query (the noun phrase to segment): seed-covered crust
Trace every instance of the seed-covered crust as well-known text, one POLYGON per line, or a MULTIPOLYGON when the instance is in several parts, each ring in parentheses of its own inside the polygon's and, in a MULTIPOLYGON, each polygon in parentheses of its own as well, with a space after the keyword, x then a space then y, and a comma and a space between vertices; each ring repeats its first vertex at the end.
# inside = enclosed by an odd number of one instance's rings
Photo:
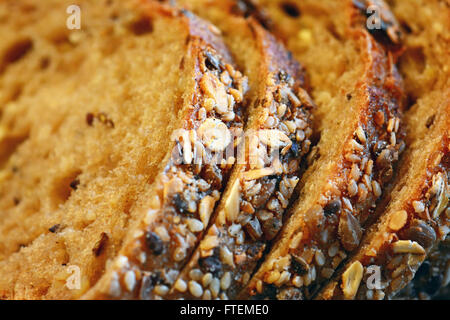
MULTIPOLYGON (((359 246, 364 229, 373 219, 375 206, 385 187, 390 183, 398 157, 405 147, 401 116, 402 94, 402 82, 396 69, 389 45, 377 42, 365 28, 360 9, 351 1, 339 3, 339 9, 346 11, 345 20, 340 22, 346 25, 347 39, 341 39, 342 43, 353 41, 360 47, 358 56, 351 58, 363 62, 364 67, 361 73, 353 79, 353 93, 347 95, 348 102, 355 103, 354 113, 342 118, 347 127, 334 127, 335 135, 342 137, 341 144, 334 156, 328 157, 326 163, 321 163, 321 158, 325 158, 328 150, 324 150, 320 141, 316 148, 317 155, 313 154, 309 157, 318 167, 312 166, 309 170, 323 172, 324 181, 310 181, 315 175, 307 172, 301 184, 305 185, 279 238, 241 296, 249 294, 258 298, 296 299, 309 298, 321 284, 328 280, 347 255, 359 246)), ((301 17, 306 17, 316 3, 308 3, 303 9, 299 1, 301 17)), ((355 283, 360 278, 348 273, 346 277, 349 283, 355 283)), ((360 272, 361 265, 355 265, 352 270, 360 272)), ((392 45, 397 40, 386 36, 392 45)), ((297 36, 297 31, 291 37, 297 36)))
POLYGON ((254 83, 250 82, 250 86, 255 85, 253 102, 249 108, 249 119, 245 128, 245 143, 237 157, 244 160, 235 167, 219 205, 215 212, 212 225, 194 253, 188 264, 182 271, 173 288, 164 298, 169 299, 185 298, 190 299, 234 299, 249 280, 253 271, 262 257, 266 247, 276 236, 283 224, 285 211, 300 177, 302 159, 310 150, 312 130, 310 110, 315 106, 304 88, 302 69, 290 56, 284 48, 258 23, 252 19, 246 20, 235 10, 233 1, 227 2, 221 0, 216 3, 208 1, 209 9, 201 8, 205 1, 197 1, 196 6, 204 16, 222 20, 217 20, 217 25, 231 30, 234 25, 236 35, 248 34, 255 64, 254 71, 258 76, 254 83), (213 5, 220 12, 213 10, 213 5))
MULTIPOLYGON (((450 194, 449 183, 449 152, 448 147, 449 139, 448 134, 433 144, 433 149, 416 151, 416 158, 408 159, 409 168, 413 171, 417 169, 413 161, 420 162, 419 157, 425 157, 428 163, 425 171, 415 174, 414 178, 400 180, 399 184, 414 186, 413 188, 396 189, 392 194, 392 199, 402 199, 402 202, 395 201, 383 216, 382 221, 372 229, 367 230, 367 238, 363 243, 362 248, 346 267, 343 276, 339 279, 330 283, 323 291, 319 297, 329 299, 378 299, 391 298, 412 279, 429 252, 442 240, 446 237, 450 229, 450 210, 448 204, 450 194), (345 282, 344 276, 356 263, 361 265, 359 281, 354 283, 345 282), (380 285, 374 287, 370 277, 375 271, 379 274, 380 285)), ((414 173, 410 172, 404 176, 412 177, 414 173)), ((450 125, 447 120, 446 126, 450 125)))
MULTIPOLYGON (((439 244, 447 235, 450 230, 450 212, 448 201, 450 196, 449 181, 449 140, 448 133, 443 135, 435 141, 431 141, 432 148, 416 150, 416 155, 409 158, 409 150, 405 162, 401 165, 407 165, 412 172, 403 173, 405 178, 399 180, 399 186, 392 193, 393 205, 389 207, 383 215, 381 222, 367 231, 367 238, 354 258, 346 265, 344 274, 337 281, 333 281, 324 289, 318 298, 335 299, 378 299, 391 298, 410 282, 429 252, 439 244), (344 276, 355 264, 361 264, 359 281, 354 283, 345 282, 344 276), (417 168, 414 162, 420 163, 420 158, 428 159, 426 168, 414 173, 417 168), (375 272, 380 276, 379 285, 373 285, 371 277, 375 272), (402 199, 401 203, 394 199, 402 199), (403 185, 414 186, 407 188, 403 185)), ((448 120, 444 126, 449 126, 448 120)))
MULTIPOLYGON (((405 29, 406 39, 406 50, 401 61, 401 69, 404 74, 407 87, 413 101, 421 97, 428 96, 440 98, 444 91, 439 88, 445 87, 448 82, 450 69, 450 59, 448 49, 450 42, 450 35, 446 32, 450 27, 448 16, 450 9, 448 2, 440 1, 413 0, 407 3, 400 0, 389 0, 394 12, 405 29), (414 19, 410 19, 411 15, 419 10, 424 13, 414 19), (422 28, 423 24, 428 24, 431 20, 433 28, 422 28), (421 66, 426 65, 425 71, 421 66), (437 91, 433 94, 433 89, 437 91)), ((427 260, 420 266, 413 279, 395 298, 401 299, 427 299, 431 298, 444 299, 450 299, 450 288, 449 284, 450 270, 450 247, 448 237, 446 241, 440 243, 428 256, 427 260)), ((431 125, 433 121, 433 115, 430 115, 426 124, 431 125)), ((428 99, 427 103, 432 106, 436 103, 433 99, 428 99)))
POLYGON ((354 263, 363 265, 363 276, 360 283, 355 283, 353 289, 344 291, 348 286, 341 276, 335 279, 320 293, 319 298, 332 299, 391 299, 403 288, 408 286, 399 296, 405 298, 406 291, 411 294, 409 298, 426 298, 437 294, 441 285, 445 286, 449 281, 444 279, 448 257, 445 244, 439 244, 449 233, 449 138, 450 118, 450 92, 448 88, 448 74, 450 65, 449 52, 443 47, 448 46, 449 37, 443 35, 441 28, 449 22, 444 13, 449 7, 439 1, 423 2, 419 0, 407 4, 401 1, 390 1, 407 35, 405 43, 405 54, 400 61, 400 68, 405 77, 406 89, 411 101, 416 101, 406 115, 405 122, 408 129, 407 150, 400 164, 400 168, 394 190, 385 198, 390 203, 384 211, 379 222, 366 232, 366 238, 361 248, 350 262, 344 268, 344 274, 354 263), (426 15, 417 19, 410 19, 411 13, 427 6, 426 15), (433 18, 435 28, 422 28, 423 23, 433 18), (378 274, 380 282, 378 286, 373 286, 373 280, 378 274), (426 63, 426 72, 417 66, 426 63), (431 260, 423 262, 429 255, 431 260))
POLYGON ((83 297, 87 299, 97 298, 157 298, 164 295, 177 276, 180 270, 201 238, 222 191, 231 169, 236 162, 235 151, 244 121, 244 97, 247 90, 247 79, 233 65, 228 51, 220 36, 220 32, 212 25, 198 18, 189 12, 163 7, 166 12, 186 21, 186 26, 190 31, 187 46, 185 68, 193 68, 196 85, 191 91, 184 94, 185 107, 181 116, 185 119, 182 128, 174 133, 175 145, 169 144, 169 152, 164 169, 158 176, 152 186, 143 210, 131 227, 119 253, 98 283, 83 297))

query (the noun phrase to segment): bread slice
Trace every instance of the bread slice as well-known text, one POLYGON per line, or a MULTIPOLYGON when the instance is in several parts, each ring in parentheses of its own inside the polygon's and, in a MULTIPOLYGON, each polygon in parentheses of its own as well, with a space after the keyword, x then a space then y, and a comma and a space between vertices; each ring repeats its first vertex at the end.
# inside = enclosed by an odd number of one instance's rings
MULTIPOLYGON (((261 1, 256 2, 265 7, 276 32, 286 39, 287 46, 299 60, 303 61, 311 79, 312 95, 318 106, 314 114, 320 139, 309 158, 310 164, 300 183, 302 187, 301 193, 279 238, 241 296, 251 295, 257 298, 298 299, 309 298, 329 278, 346 257, 358 247, 364 229, 374 219, 374 207, 391 180, 398 157, 404 148, 404 135, 401 123, 403 92, 401 79, 396 69, 394 56, 398 53, 398 34, 395 20, 383 20, 385 28, 372 36, 366 28, 365 6, 351 1, 290 1, 288 6, 285 1, 261 1)), ((383 17, 392 18, 383 6, 383 17)))
POLYGON ((394 300, 411 300, 409 299, 426 300, 432 299, 441 300, 446 300, 450 299, 450 243, 448 238, 447 240, 440 243, 429 255, 426 261, 423 262, 414 276, 414 279, 403 289, 395 296, 394 300))
POLYGON ((211 21, 221 30, 225 40, 237 62, 238 66, 249 76, 249 98, 250 102, 248 120, 245 126, 245 144, 238 155, 239 160, 232 173, 225 192, 211 220, 212 224, 187 265, 183 270, 165 299, 228 299, 234 299, 246 284, 264 253, 265 249, 275 237, 285 221, 284 213, 300 177, 302 159, 310 149, 312 132, 310 110, 314 107, 310 98, 304 89, 304 75, 300 65, 292 59, 291 55, 253 18, 245 19, 244 12, 237 10, 235 1, 215 0, 177 1, 200 16, 211 21))
POLYGON ((1 2, 0 33, 5 36, 0 45, 1 68, 0 83, 2 95, 0 129, 1 171, 0 196, 0 297, 7 299, 67 299, 81 297, 117 297, 124 291, 130 296, 139 290, 143 275, 136 266, 146 265, 149 269, 168 264, 181 265, 183 260, 173 252, 178 248, 193 248, 201 235, 199 212, 211 210, 219 196, 233 163, 227 152, 224 162, 203 164, 191 158, 202 154, 206 160, 214 151, 235 147, 232 133, 242 130, 244 115, 242 98, 246 89, 246 79, 233 66, 228 50, 213 26, 189 14, 149 1, 78 1, 81 11, 81 30, 70 30, 66 26, 67 12, 71 1, 55 0, 40 2, 22 0, 1 2), (193 232, 185 227, 192 217, 197 219, 193 232), (135 243, 143 243, 139 251, 132 248, 135 243), (171 139, 174 130, 180 134, 171 139))
POLYGON ((361 248, 343 270, 342 276, 330 283, 320 296, 324 298, 345 298, 370 299, 393 298, 398 291, 407 285, 429 253, 445 238, 450 230, 449 188, 450 96, 449 76, 450 66, 450 55, 448 48, 450 37, 443 31, 450 26, 447 18, 448 8, 442 1, 413 1, 407 4, 402 1, 392 1, 392 6, 407 34, 405 43, 406 49, 405 54, 400 61, 400 68, 405 77, 406 89, 410 99, 414 104, 405 117, 405 123, 408 129, 407 150, 401 162, 401 167, 395 188, 388 197, 390 203, 377 224, 369 230, 361 248), (381 275, 381 286, 377 288, 368 288, 366 275, 362 280, 346 283, 347 278, 356 271, 366 273, 368 267, 379 268, 381 275), (426 14, 415 19, 410 19, 411 14, 422 8, 426 14), (431 20, 435 22, 433 28, 422 28, 431 20))

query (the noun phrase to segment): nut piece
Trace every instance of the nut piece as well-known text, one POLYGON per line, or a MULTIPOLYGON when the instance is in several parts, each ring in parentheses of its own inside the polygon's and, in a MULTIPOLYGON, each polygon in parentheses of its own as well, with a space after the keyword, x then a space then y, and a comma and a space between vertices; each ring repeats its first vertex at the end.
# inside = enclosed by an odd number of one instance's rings
POLYGON ((201 125, 198 130, 198 133, 201 138, 204 145, 211 150, 215 152, 220 152, 224 150, 230 144, 231 140, 231 134, 229 131, 227 126, 221 120, 217 119, 208 118, 201 125))
POLYGON ((275 170, 272 168, 263 168, 261 169, 257 169, 246 172, 243 175, 245 180, 249 181, 254 180, 256 180, 263 177, 273 175, 275 174, 275 170))
POLYGON ((265 130, 260 130, 259 133, 259 138, 262 143, 272 148, 273 149, 278 149, 287 145, 291 145, 292 143, 288 136, 281 131, 276 129, 271 130, 267 129, 265 130))
POLYGON ((344 295, 346 299, 353 299, 357 292, 361 282, 363 275, 363 271, 364 269, 362 264, 358 261, 352 263, 342 275, 342 288, 344 295))
POLYGON ((405 210, 401 210, 396 212, 390 217, 389 224, 389 228, 394 231, 397 231, 401 229, 406 224, 408 216, 406 211, 405 210))
POLYGON ((225 85, 219 81, 216 77, 209 73, 206 73, 200 81, 200 87, 207 97, 214 99, 216 104, 216 108, 219 113, 225 113, 228 109, 228 103, 225 85))
POLYGON ((425 254, 425 250, 421 245, 414 241, 408 240, 399 240, 392 245, 393 252, 396 253, 402 253, 421 254, 425 254))
POLYGON ((240 210, 240 182, 237 178, 232 187, 229 195, 225 203, 225 210, 227 221, 232 222, 236 220, 240 210))
POLYGON ((209 222, 210 217, 214 208, 215 203, 215 199, 211 196, 208 195, 203 198, 200 202, 199 207, 199 216, 204 226, 207 226, 209 222))

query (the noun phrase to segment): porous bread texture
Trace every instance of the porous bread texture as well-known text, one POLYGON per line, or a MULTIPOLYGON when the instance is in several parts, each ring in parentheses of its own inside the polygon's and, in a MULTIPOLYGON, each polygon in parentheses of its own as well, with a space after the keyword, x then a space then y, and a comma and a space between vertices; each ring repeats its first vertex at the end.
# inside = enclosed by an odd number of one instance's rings
MULTIPOLYGON (((374 299, 393 298, 413 277, 428 254, 435 250, 441 240, 445 239, 450 229, 450 219, 448 215, 449 179, 449 168, 450 90, 449 83, 450 53, 448 49, 450 38, 443 30, 449 23, 447 18, 450 11, 448 4, 442 1, 389 1, 404 30, 405 36, 405 53, 400 59, 399 67, 404 76, 407 94, 412 105, 404 117, 408 134, 406 140, 408 146, 400 162, 394 189, 386 198, 390 202, 384 210, 380 219, 372 228, 366 231, 366 237, 361 248, 342 270, 341 274, 352 265, 359 263, 364 267, 373 265, 381 268, 383 287, 378 290, 368 290, 364 278, 354 292, 355 299, 374 299), (392 248, 400 241, 409 240, 418 243, 422 248, 419 253, 392 253, 392 248), (399 222, 392 230, 392 222, 403 213, 407 220, 399 222), (419 225, 423 233, 420 238, 413 230, 419 225), (442 179, 443 189, 436 196, 440 179, 442 179), (415 19, 411 19, 412 12, 422 12, 415 19), (429 26, 430 21, 434 22, 429 26)), ((350 295, 345 295, 342 291, 343 285, 341 279, 335 279, 320 293, 319 298, 333 299, 354 298, 350 295)), ((443 253, 444 265, 449 257, 443 253)))
MULTIPOLYGON (((221 30, 223 37, 238 65, 249 77, 249 111, 245 131, 249 134, 246 148, 237 158, 246 159, 246 163, 235 165, 225 191, 212 219, 212 225, 171 289, 164 299, 228 299, 235 299, 237 295, 246 284, 263 255, 265 249, 275 237, 285 220, 284 213, 299 179, 301 170, 299 164, 310 149, 312 133, 310 111, 314 106, 304 88, 304 74, 300 66, 277 40, 253 18, 246 19, 246 11, 237 9, 237 1, 212 0, 176 1, 200 16, 212 22, 221 30), (274 160, 266 161, 263 166, 256 165, 250 161, 251 147, 249 145, 258 130, 273 130, 285 134, 297 148, 292 147, 285 156, 279 157, 280 164, 294 168, 289 170, 272 171, 275 166, 274 160), (253 177, 262 167, 269 173, 253 177), (290 131, 283 123, 290 123, 290 131), (236 203, 236 209, 230 208, 236 203), (235 235, 231 230, 236 229, 235 235)), ((271 159, 270 153, 264 151, 265 157, 271 159)), ((258 141, 259 148, 266 146, 258 141)))
POLYGON ((173 130, 183 127, 188 111, 183 101, 191 101, 196 82, 196 60, 199 53, 189 39, 192 34, 188 20, 171 11, 145 1, 81 1, 81 30, 66 29, 67 7, 73 3, 63 0, 39 2, 24 1, 3 1, 0 5, 1 60, 0 89, 0 143, 1 147, 0 200, 0 297, 7 299, 60 299, 77 298, 96 283, 120 249, 139 207, 155 177, 166 166, 165 159, 172 146, 168 142, 173 130), (65 283, 74 272, 69 266, 80 267, 80 289, 70 290, 65 283))
MULTIPOLYGON (((393 55, 387 47, 383 48, 364 28, 364 19, 359 17, 352 1, 291 1, 287 4, 282 1, 254 1, 264 8, 272 22, 275 32, 284 38, 287 47, 304 65, 309 77, 313 97, 318 107, 314 113, 316 129, 320 134, 315 156, 311 156, 311 162, 300 183, 302 187, 300 195, 293 207, 291 217, 262 265, 253 277, 247 290, 242 292, 241 297, 249 292, 258 298, 268 296, 281 299, 308 298, 326 278, 331 276, 336 267, 358 243, 339 249, 340 241, 345 233, 335 230, 330 233, 319 231, 328 227, 327 219, 345 210, 351 212, 359 221, 362 228, 372 212, 371 208, 390 179, 378 179, 378 185, 370 189, 374 196, 361 205, 359 198, 348 195, 353 174, 346 158, 350 148, 346 146, 353 138, 365 145, 366 141, 358 140, 359 125, 364 131, 378 128, 385 131, 386 125, 376 124, 377 104, 384 105, 383 99, 389 100, 390 110, 382 121, 388 121, 388 117, 399 118, 402 105, 401 81, 395 69, 393 55), (336 197, 341 197, 348 199, 334 203, 337 212, 323 214, 323 208, 336 197), (318 237, 323 235, 318 254, 308 239, 318 237), (279 289, 276 293, 269 287, 272 283, 279 289), (381 82, 375 78, 378 71, 381 76, 381 82), (296 270, 294 264, 301 260, 296 270), (301 256, 294 261, 296 254, 301 256), (347 205, 350 198, 351 208, 347 205)), ((381 139, 381 135, 369 138, 369 150, 381 139)), ((372 170, 362 170, 362 175, 372 170)))
POLYGON ((450 48, 449 50, 450 36, 448 32, 450 25, 450 21, 448 17, 450 13, 450 5, 448 1, 444 0, 412 0, 408 1, 394 0, 387 0, 396 16, 403 28, 405 36, 405 51, 399 62, 399 68, 404 76, 405 82, 405 88, 410 97, 412 104, 419 98, 425 96, 431 90, 448 87, 448 76, 450 72, 450 48))

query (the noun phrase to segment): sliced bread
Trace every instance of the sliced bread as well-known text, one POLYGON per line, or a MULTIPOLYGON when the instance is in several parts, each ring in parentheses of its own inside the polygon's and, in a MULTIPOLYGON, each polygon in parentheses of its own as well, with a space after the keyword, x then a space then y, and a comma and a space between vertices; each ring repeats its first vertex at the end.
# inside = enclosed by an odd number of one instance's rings
POLYGON ((229 181, 225 192, 211 220, 212 224, 187 265, 182 271, 173 288, 164 298, 169 299, 185 298, 190 299, 234 299, 246 284, 268 246, 278 233, 286 219, 285 212, 301 175, 301 162, 310 149, 312 131, 311 110, 315 107, 305 90, 304 75, 302 68, 292 57, 259 22, 252 18, 245 19, 246 12, 238 9, 235 1, 190 0, 177 2, 187 7, 200 16, 213 22, 222 32, 225 41, 240 68, 249 75, 250 101, 248 118, 245 128, 245 143, 240 150, 237 158, 245 160, 236 165, 229 181))
POLYGON ((275 32, 285 39, 288 49, 292 50, 294 56, 304 63, 311 80, 312 95, 317 105, 314 115, 320 139, 309 157, 309 167, 300 182, 302 189, 288 220, 273 247, 241 296, 251 295, 256 298, 299 299, 310 298, 352 252, 359 247, 364 228, 374 220, 375 207, 391 180, 397 160, 404 147, 404 130, 402 124, 403 91, 401 78, 395 66, 395 58, 399 51, 398 27, 384 4, 380 8, 383 19, 382 28, 376 32, 367 29, 366 18, 366 4, 352 1, 262 1, 253 1, 264 7, 271 20, 275 32))

